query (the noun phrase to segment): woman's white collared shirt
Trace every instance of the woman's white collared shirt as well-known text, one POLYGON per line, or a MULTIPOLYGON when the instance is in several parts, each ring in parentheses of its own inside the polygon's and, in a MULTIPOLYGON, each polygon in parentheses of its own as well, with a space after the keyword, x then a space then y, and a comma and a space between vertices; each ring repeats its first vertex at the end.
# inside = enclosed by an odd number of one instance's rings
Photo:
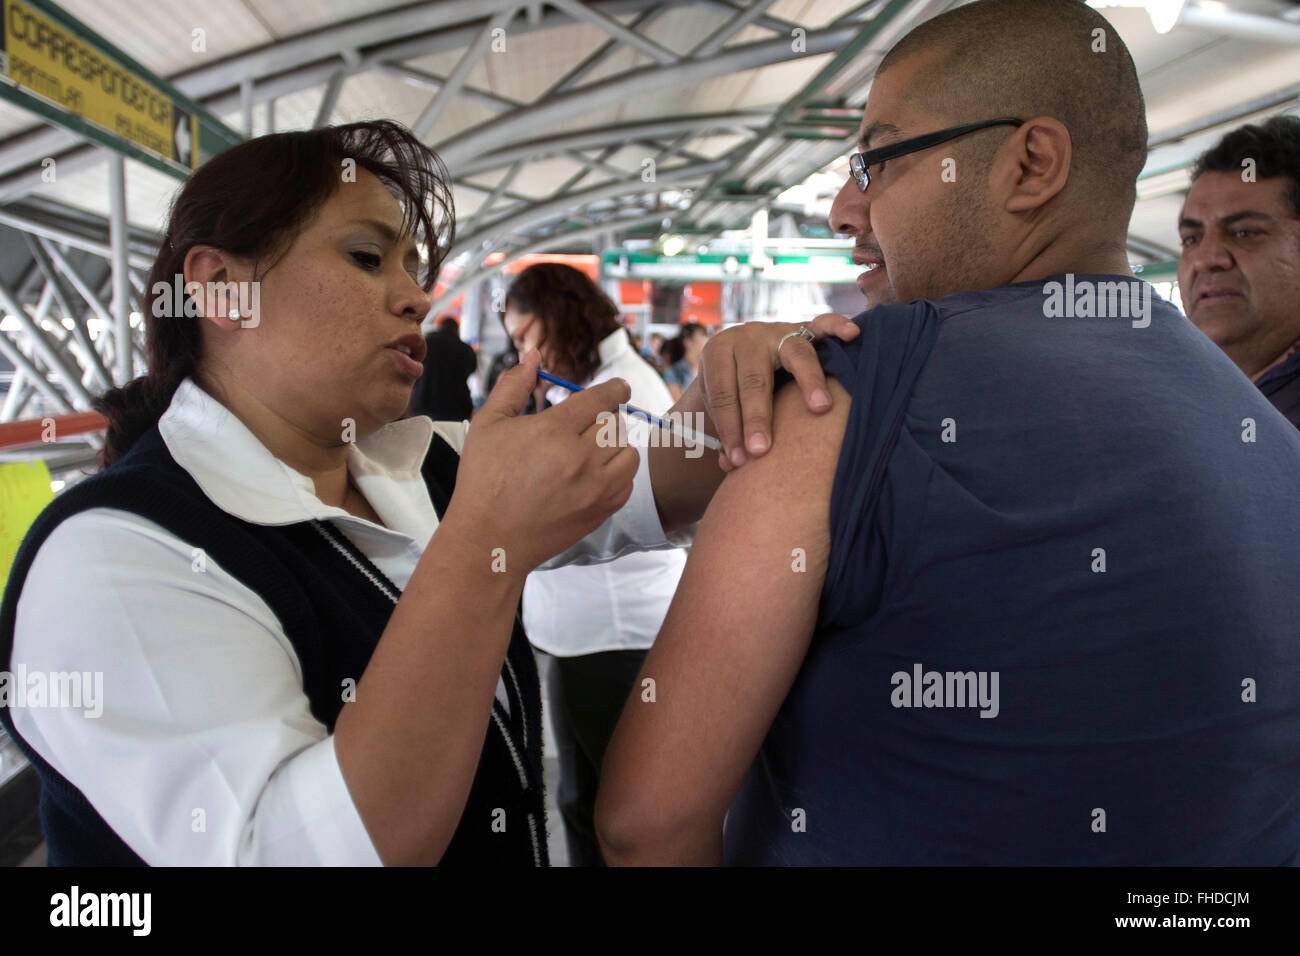
MULTIPOLYGON (((102 713, 94 717, 70 708, 12 708, 16 731, 93 804, 102 817, 143 860, 154 865, 348 865, 381 863, 340 772, 331 734, 310 712, 298 658, 276 616, 262 598, 222 568, 150 520, 120 509, 93 508, 66 519, 47 537, 31 566, 17 608, 12 663, 32 671, 102 673, 102 713)), ((423 416, 392 422, 349 447, 348 470, 385 527, 319 501, 312 480, 277 460, 240 420, 188 378, 158 424, 170 453, 218 507, 243 520, 272 527, 316 519, 329 521, 402 590, 439 523, 419 470, 436 430, 459 454, 469 423, 435 423, 423 416)), ((667 547, 650 488, 647 455, 643 454, 631 497, 620 513, 546 566, 606 560, 634 551, 667 547)))

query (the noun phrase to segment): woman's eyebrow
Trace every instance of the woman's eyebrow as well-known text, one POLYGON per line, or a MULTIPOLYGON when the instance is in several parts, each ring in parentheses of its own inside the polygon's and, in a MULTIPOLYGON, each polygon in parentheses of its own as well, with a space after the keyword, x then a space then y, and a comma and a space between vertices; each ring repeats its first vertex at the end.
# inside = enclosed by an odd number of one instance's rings
MULTIPOLYGON (((388 224, 379 220, 364 217, 351 220, 351 223, 368 226, 383 236, 390 245, 397 245, 399 238, 399 233, 388 224)), ((420 254, 414 241, 408 238, 410 246, 405 257, 415 256, 418 260, 420 254)))

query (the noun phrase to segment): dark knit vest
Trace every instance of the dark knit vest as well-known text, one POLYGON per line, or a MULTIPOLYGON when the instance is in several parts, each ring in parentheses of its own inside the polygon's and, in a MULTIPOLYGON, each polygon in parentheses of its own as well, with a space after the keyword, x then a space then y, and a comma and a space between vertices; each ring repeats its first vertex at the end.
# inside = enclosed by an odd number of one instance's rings
MULTIPOLYGON (((17 553, 0 608, 0 660, 10 672, 17 602, 26 576, 42 542, 67 516, 99 506, 139 513, 197 549, 260 596, 274 612, 298 656, 311 712, 331 733, 344 702, 346 680, 359 682, 401 591, 330 523, 314 520, 274 528, 242 521, 217 507, 172 456, 155 425, 117 463, 60 494, 34 521, 17 553)), ((548 865, 542 779, 542 737, 539 681, 533 656, 517 614, 502 677, 511 704, 508 712, 494 699, 478 767, 459 826, 441 860, 444 865, 548 865)), ((142 861, 108 825, 81 792, 55 770, 16 733, 7 707, 0 706, 0 721, 39 772, 42 782, 41 815, 50 865, 144 865, 142 861)), ((436 434, 422 469, 437 515, 442 518, 453 491, 459 456, 436 434)), ((409 772, 433 774, 436 770, 412 766, 409 772)), ((89 752, 80 759, 99 760, 100 756, 89 752)))

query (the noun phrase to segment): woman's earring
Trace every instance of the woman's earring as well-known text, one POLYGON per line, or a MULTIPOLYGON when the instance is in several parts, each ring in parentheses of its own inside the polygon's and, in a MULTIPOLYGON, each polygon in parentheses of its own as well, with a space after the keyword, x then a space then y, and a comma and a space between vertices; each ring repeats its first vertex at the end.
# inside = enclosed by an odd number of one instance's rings
POLYGON ((232 308, 229 313, 229 320, 236 321, 241 319, 241 313, 236 309, 232 308))

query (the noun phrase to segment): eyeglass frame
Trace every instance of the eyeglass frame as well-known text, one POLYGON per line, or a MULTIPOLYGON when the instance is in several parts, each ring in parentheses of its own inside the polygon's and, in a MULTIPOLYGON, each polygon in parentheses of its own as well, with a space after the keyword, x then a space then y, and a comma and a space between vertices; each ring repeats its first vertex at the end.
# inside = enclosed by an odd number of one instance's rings
POLYGON ((1009 117, 954 127, 907 139, 871 150, 852 153, 849 158, 850 176, 858 185, 861 192, 865 192, 870 184, 869 166, 873 165, 936 146, 975 131, 1001 125, 1023 126, 1026 121, 1009 117))

